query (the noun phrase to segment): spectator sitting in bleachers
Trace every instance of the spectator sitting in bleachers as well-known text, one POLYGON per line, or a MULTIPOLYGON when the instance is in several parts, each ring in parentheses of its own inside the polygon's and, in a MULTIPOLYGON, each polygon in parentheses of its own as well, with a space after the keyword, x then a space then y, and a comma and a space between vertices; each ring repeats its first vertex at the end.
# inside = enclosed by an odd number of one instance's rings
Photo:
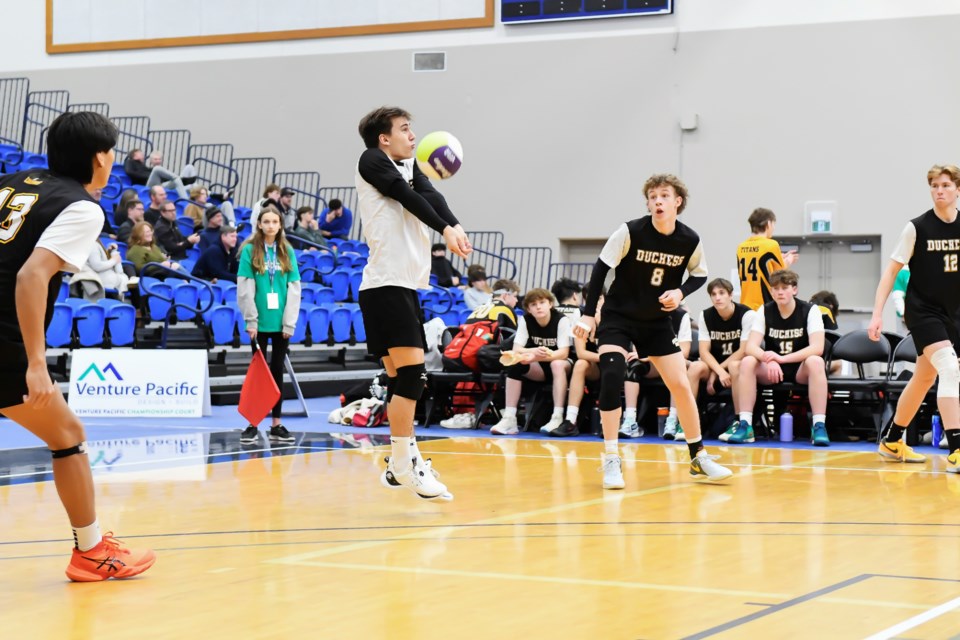
POLYGON ((822 316, 817 305, 796 298, 798 279, 796 272, 784 269, 772 272, 769 283, 774 300, 763 305, 757 313, 740 369, 740 424, 728 439, 729 443, 754 442, 752 410, 756 402, 757 384, 774 385, 783 382, 792 382, 807 386, 812 414, 812 443, 817 446, 826 446, 830 444, 825 424, 827 400, 827 378, 823 356, 825 340, 822 316))
POLYGON ((431 268, 431 275, 437 276, 437 286, 448 288, 461 285, 462 274, 452 266, 452 264, 446 256, 446 245, 442 243, 437 243, 432 245, 431 251, 432 255, 431 268))
POLYGON ((148 222, 152 225, 156 225, 157 221, 160 219, 161 209, 168 199, 166 191, 160 185, 155 185, 150 188, 150 206, 144 210, 144 220, 148 222))
POLYGON ((489 287, 486 273, 482 270, 468 270, 468 288, 464 290, 464 302, 468 309, 475 311, 478 307, 491 301, 492 297, 492 293, 489 287))
MULTIPOLYGON (((318 223, 314 217, 314 209, 308 205, 297 209, 297 224, 295 228, 289 232, 290 235, 299 237, 323 247, 327 247, 327 240, 320 231, 318 223)), ((316 250, 312 247, 308 247, 307 250, 316 250)))
POLYGON ((185 237, 180 229, 177 219, 176 206, 171 202, 167 202, 162 205, 160 218, 154 227, 154 231, 157 243, 161 248, 165 252, 174 260, 182 260, 187 258, 187 250, 198 243, 200 239, 199 234, 195 233, 185 237))
POLYGON ((144 161, 144 152, 139 149, 133 149, 124 162, 124 170, 133 184, 150 186, 161 185, 165 188, 170 188, 176 190, 180 198, 187 199, 187 192, 179 176, 171 172, 162 166, 163 155, 156 151, 151 154, 149 167, 144 161))
POLYGON ((222 225, 219 230, 220 234, 218 243, 205 249, 192 270, 192 276, 213 282, 224 281, 237 282, 238 259, 237 242, 237 229, 228 225, 222 225))
POLYGON ((283 187, 280 192, 280 198, 276 206, 282 217, 284 228, 288 233, 297 227, 297 211, 292 205, 292 201, 295 191, 289 187, 283 187))
POLYGON ((259 215, 262 209, 269 205, 273 205, 279 214, 279 203, 281 191, 280 187, 273 183, 269 183, 263 190, 261 199, 256 202, 252 208, 251 213, 250 222, 253 228, 256 228, 259 215))
POLYGON ((333 198, 329 201, 328 206, 321 212, 320 219, 320 228, 325 237, 347 240, 349 236, 353 223, 353 215, 350 209, 345 207, 340 199, 333 198))
POLYGON ((70 295, 90 300, 97 300, 106 296, 105 289, 116 289, 121 296, 127 291, 129 284, 129 279, 123 270, 121 257, 115 244, 111 244, 105 249, 100 242, 96 242, 91 249, 89 256, 82 269, 72 276, 70 280, 70 295))
POLYGON ((552 384, 554 407, 550 420, 539 428, 541 432, 549 432, 559 427, 563 420, 571 363, 567 359, 573 339, 572 332, 573 323, 563 314, 554 308, 554 297, 546 289, 536 288, 527 292, 524 298, 524 315, 519 320, 512 351, 521 358, 519 362, 507 368, 506 398, 501 420, 489 430, 493 435, 512 435, 518 433, 517 410, 522 390, 523 379, 552 384))
POLYGON ((184 208, 184 215, 193 219, 195 224, 193 230, 198 231, 204 227, 204 211, 215 207, 220 209, 224 217, 224 223, 232 226, 236 226, 235 215, 233 205, 229 200, 225 200, 218 206, 208 201, 209 197, 208 189, 201 185, 193 187, 190 191, 190 197, 191 203, 184 208))
POLYGON ((139 200, 135 199, 127 202, 127 207, 123 222, 117 230, 117 239, 122 242, 129 243, 132 230, 136 224, 144 220, 144 204, 139 200))
POLYGON ((116 239, 116 234, 112 224, 110 223, 108 214, 101 201, 103 190, 102 188, 95 188, 91 193, 92 197, 96 200, 102 211, 104 216, 103 225, 101 231, 101 235, 106 235, 112 239, 116 239))
POLYGON ((553 283, 550 290, 558 302, 556 309, 571 319, 571 322, 576 323, 579 319, 581 314, 580 307, 582 303, 582 285, 571 278, 563 277, 553 283))
POLYGON ((134 225, 130 238, 130 245, 127 251, 127 260, 133 263, 139 275, 164 279, 168 272, 155 268, 144 270, 146 263, 155 262, 172 269, 180 269, 179 263, 170 260, 168 256, 155 244, 153 227, 149 223, 142 221, 134 225))
POLYGON ((127 218, 127 209, 130 201, 139 200, 139 196, 136 190, 132 189, 127 189, 123 191, 117 204, 114 209, 113 222, 114 228, 119 228, 127 218))
POLYGON ((213 246, 219 242, 219 228, 224 225, 223 214, 217 207, 206 210, 205 215, 206 224, 204 230, 199 233, 200 240, 197 247, 202 251, 206 250, 209 246, 213 246))
POLYGON ((467 322, 490 319, 498 320, 498 328, 517 329, 517 319, 514 309, 517 303, 519 295, 519 287, 513 280, 505 279, 496 280, 493 288, 492 297, 490 301, 479 306, 468 316, 467 322))

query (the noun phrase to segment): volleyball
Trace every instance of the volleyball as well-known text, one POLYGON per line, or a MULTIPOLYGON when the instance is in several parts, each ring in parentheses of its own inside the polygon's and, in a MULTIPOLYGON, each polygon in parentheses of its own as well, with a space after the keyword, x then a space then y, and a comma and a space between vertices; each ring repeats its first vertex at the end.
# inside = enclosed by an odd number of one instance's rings
POLYGON ((452 177, 460 169, 463 156, 462 146, 459 140, 449 132, 440 131, 427 134, 419 143, 416 153, 416 159, 420 169, 426 176, 432 179, 446 179, 452 177))

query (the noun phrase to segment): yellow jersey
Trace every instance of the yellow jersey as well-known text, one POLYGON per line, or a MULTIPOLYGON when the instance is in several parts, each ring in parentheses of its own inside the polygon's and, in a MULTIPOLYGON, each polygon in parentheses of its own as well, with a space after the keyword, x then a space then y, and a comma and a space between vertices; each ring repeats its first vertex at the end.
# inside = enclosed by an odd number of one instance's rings
POLYGON ((754 310, 758 309, 767 302, 773 301, 770 291, 769 276, 775 271, 785 268, 785 264, 778 241, 763 236, 752 236, 738 246, 737 251, 737 266, 741 289, 740 302, 754 310))

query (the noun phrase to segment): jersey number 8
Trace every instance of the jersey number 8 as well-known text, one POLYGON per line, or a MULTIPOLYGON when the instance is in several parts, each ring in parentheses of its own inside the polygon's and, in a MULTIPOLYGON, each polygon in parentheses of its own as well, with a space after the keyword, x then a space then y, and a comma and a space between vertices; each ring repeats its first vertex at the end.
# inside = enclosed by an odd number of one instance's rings
POLYGON ((664 273, 664 269, 660 268, 655 268, 652 273, 652 276, 650 280, 650 285, 658 286, 662 284, 663 280, 664 273))
POLYGON ((13 240, 19 231, 26 216, 38 199, 38 194, 17 194, 10 198, 14 191, 11 187, 0 190, 0 212, 5 206, 9 211, 0 224, 0 244, 5 244, 13 240))

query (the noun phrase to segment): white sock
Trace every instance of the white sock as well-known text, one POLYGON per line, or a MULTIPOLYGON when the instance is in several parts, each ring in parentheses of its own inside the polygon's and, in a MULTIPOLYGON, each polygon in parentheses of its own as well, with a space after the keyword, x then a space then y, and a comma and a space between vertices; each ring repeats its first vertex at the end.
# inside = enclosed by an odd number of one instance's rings
POLYGON ((578 416, 579 412, 579 408, 574 406, 568 406, 566 410, 566 419, 572 423, 576 423, 578 416))
POLYGON ((753 420, 753 416, 752 412, 740 412, 739 417, 740 421, 746 421, 748 425, 752 425, 753 420))
POLYGON ((88 551, 99 544, 102 539, 102 535, 100 529, 98 520, 94 520, 93 524, 83 527, 77 527, 72 529, 76 548, 82 552, 88 551))
POLYGON ((562 420, 564 415, 564 410, 563 406, 555 406, 551 417, 551 421, 557 419, 562 420))
POLYGON ((608 440, 604 439, 605 451, 606 456, 618 456, 618 440, 608 440))
POLYGON ((507 418, 516 418, 517 414, 517 407, 505 407, 502 412, 502 417, 507 418))
POLYGON ((412 459, 411 450, 411 437, 395 437, 391 436, 391 445, 392 451, 391 462, 394 473, 399 473, 405 471, 410 467, 412 459))
POLYGON ((626 408, 624 412, 623 419, 624 422, 636 422, 637 414, 637 410, 634 406, 634 408, 626 408))
POLYGON ((812 419, 813 424, 822 423, 826 424, 825 423, 825 414, 813 414, 812 419))
POLYGON ((407 457, 411 459, 415 458, 419 460, 423 460, 423 457, 419 450, 417 442, 415 437, 410 437, 410 445, 409 454, 407 457))
POLYGON ((677 408, 671 406, 669 409, 668 417, 673 419, 676 420, 677 416, 677 408))

